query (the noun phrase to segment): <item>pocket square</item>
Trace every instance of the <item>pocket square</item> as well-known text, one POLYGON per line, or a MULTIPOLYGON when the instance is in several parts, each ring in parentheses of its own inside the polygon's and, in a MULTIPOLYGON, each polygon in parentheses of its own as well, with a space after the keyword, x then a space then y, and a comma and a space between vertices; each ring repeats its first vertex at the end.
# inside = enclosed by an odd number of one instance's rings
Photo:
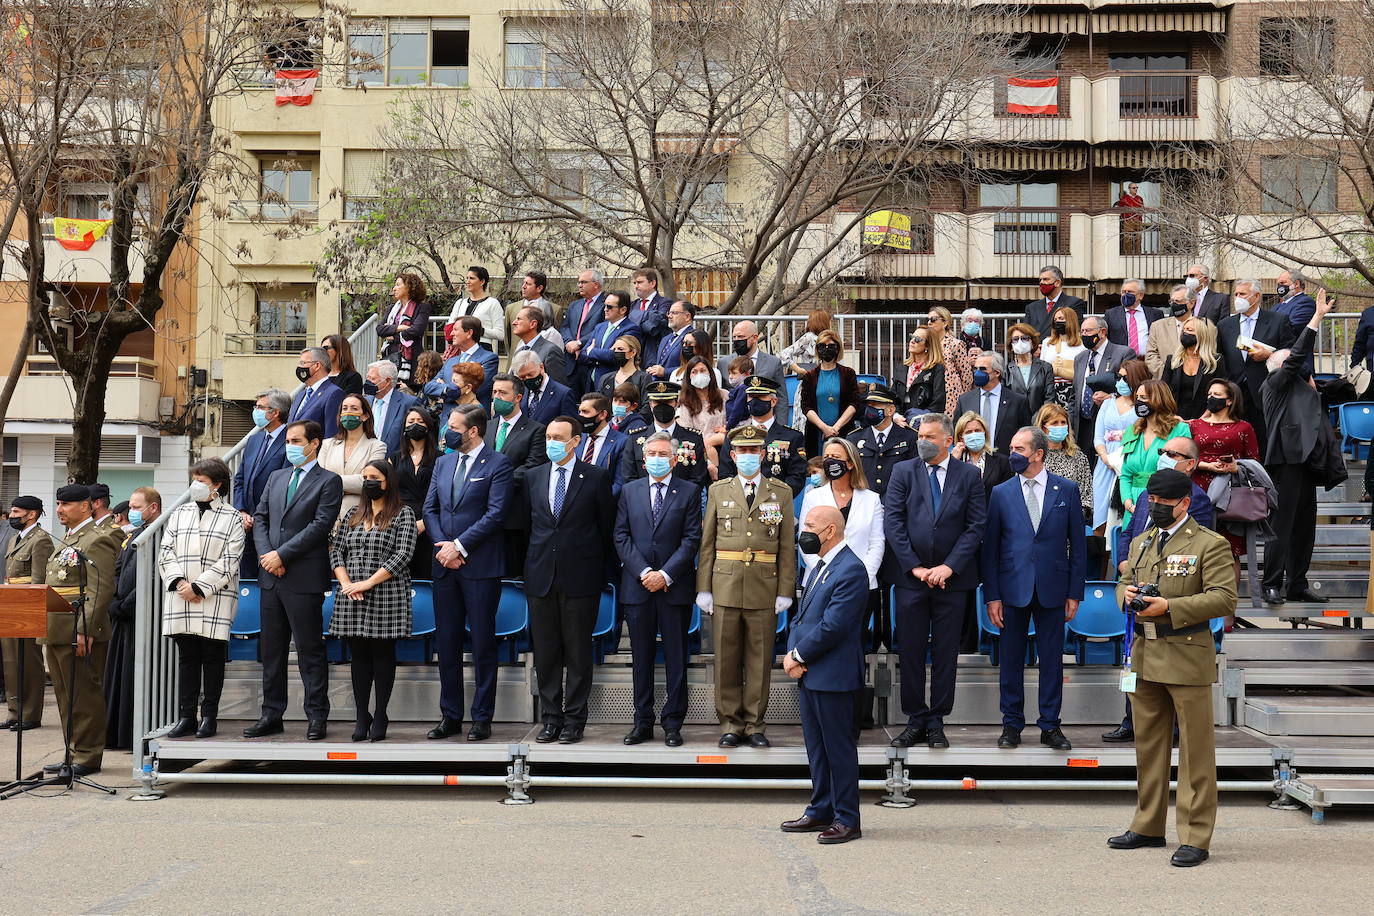
POLYGON ((472 483, 479 482, 486 479, 484 477, 473 477, 468 479, 468 483, 472 483))

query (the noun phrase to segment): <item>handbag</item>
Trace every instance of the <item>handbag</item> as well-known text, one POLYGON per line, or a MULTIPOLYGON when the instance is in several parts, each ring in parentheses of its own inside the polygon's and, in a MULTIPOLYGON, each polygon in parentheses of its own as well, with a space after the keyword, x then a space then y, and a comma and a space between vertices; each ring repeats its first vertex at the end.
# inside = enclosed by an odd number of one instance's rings
POLYGON ((1265 521, 1269 513, 1267 488, 1258 485, 1243 470, 1231 475, 1228 501, 1226 508, 1219 513, 1218 520, 1254 524, 1265 521))

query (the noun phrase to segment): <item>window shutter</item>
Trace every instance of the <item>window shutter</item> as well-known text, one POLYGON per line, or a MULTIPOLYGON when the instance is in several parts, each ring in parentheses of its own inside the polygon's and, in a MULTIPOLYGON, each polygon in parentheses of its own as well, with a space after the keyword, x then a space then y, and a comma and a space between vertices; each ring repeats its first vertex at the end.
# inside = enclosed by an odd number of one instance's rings
POLYGON ((523 27, 508 25, 505 32, 507 44, 542 44, 543 37, 540 29, 523 27))
POLYGON ((431 27, 433 31, 465 31, 469 30, 469 18, 465 17, 455 17, 453 18, 436 18, 431 20, 431 27))
POLYGON ((380 150, 344 150, 344 190, 346 195, 357 197, 375 197, 379 195, 379 186, 385 174, 385 152, 380 150))
POLYGON ((427 34, 429 30, 429 19, 411 19, 393 18, 388 21, 391 34, 427 34))

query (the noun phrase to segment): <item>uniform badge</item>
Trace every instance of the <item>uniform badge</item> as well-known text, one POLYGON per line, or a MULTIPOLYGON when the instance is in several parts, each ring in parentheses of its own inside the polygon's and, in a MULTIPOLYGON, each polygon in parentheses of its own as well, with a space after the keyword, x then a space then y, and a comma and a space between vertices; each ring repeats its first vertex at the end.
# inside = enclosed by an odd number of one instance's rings
POLYGON ((694 442, 684 442, 679 445, 677 452, 678 462, 694 466, 697 462, 697 455, 694 442))
POLYGON ((760 521, 769 526, 778 526, 782 520, 783 516, 780 505, 776 502, 765 502, 759 508, 759 517, 760 521))

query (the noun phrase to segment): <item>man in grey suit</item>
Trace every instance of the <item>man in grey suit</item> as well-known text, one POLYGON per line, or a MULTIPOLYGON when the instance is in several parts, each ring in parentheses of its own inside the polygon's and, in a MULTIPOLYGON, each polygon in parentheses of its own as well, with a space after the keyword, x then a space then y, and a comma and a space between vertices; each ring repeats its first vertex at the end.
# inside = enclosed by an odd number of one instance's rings
POLYGON ((1119 345, 1108 340, 1104 320, 1091 314, 1083 319, 1081 333, 1085 351, 1076 356, 1074 362, 1074 403, 1078 405, 1076 439, 1095 464, 1096 452, 1091 446, 1097 414, 1101 404, 1115 394, 1087 389, 1086 382, 1089 376, 1102 373, 1115 374, 1123 362, 1135 357, 1136 353, 1130 347, 1119 345))
POLYGON ((328 670, 323 639, 322 603, 332 577, 328 552, 329 535, 339 515, 343 492, 340 476, 319 466, 316 459, 324 432, 314 420, 289 423, 285 434, 288 466, 273 473, 255 512, 252 533, 262 572, 259 577, 261 600, 261 649, 263 661, 263 702, 260 720, 244 730, 244 737, 253 738, 281 733, 287 704, 286 672, 290 642, 296 643, 299 670, 305 689, 308 741, 325 739, 329 705, 327 693, 328 670))
POLYGON ((1231 314, 1230 299, 1226 294, 1210 289, 1210 269, 1203 264, 1196 264, 1189 267, 1185 280, 1192 315, 1205 318, 1217 324, 1231 314))
POLYGON ((734 325, 732 337, 732 353, 719 358, 717 367, 721 379, 726 381, 728 388, 729 364, 734 358, 742 356, 754 361, 754 374, 776 381, 781 391, 775 414, 776 420, 786 426, 790 426, 791 403, 786 393, 785 374, 779 358, 759 348, 759 329, 753 320, 741 320, 734 325))
POLYGON ((532 304, 520 307, 510 323, 513 338, 512 354, 528 349, 540 356, 548 376, 561 384, 567 384, 567 368, 563 347, 549 340, 544 333, 548 326, 545 311, 532 304))
POLYGON ((974 389, 958 398, 956 416, 972 411, 982 417, 987 428, 987 442, 1003 454, 1009 450, 1012 437, 1016 431, 1032 422, 1031 412, 1025 398, 1004 384, 1005 362, 1001 354, 986 351, 975 360, 973 376, 974 389))
POLYGON ((532 307, 539 309, 544 317, 541 326, 541 332, 558 346, 562 347, 562 339, 556 330, 558 321, 561 317, 561 312, 554 303, 546 298, 548 278, 544 272, 532 269, 523 276, 521 286, 521 298, 507 305, 504 313, 507 331, 507 352, 512 352, 517 343, 517 337, 512 324, 521 308, 532 307))

